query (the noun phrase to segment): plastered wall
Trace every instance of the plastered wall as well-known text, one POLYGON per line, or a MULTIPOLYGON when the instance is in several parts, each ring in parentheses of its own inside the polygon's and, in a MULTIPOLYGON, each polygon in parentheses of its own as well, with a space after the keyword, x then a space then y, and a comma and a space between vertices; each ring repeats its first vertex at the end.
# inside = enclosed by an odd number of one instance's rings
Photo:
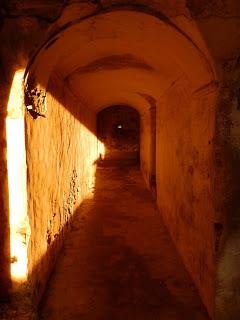
POLYGON ((151 137, 150 133, 151 127, 150 118, 150 114, 148 110, 146 110, 142 115, 141 119, 140 134, 140 139, 141 143, 139 144, 141 145, 140 152, 140 156, 141 162, 140 160, 141 169, 144 179, 148 187, 150 187, 151 166, 151 152, 150 148, 151 142, 151 137))
POLYGON ((35 120, 29 115, 26 116, 26 141, 28 176, 28 208, 31 231, 28 254, 29 258, 29 274, 35 300, 39 299, 42 293, 49 274, 53 266, 65 232, 75 210, 89 194, 94 184, 95 167, 94 163, 97 157, 97 139, 95 135, 95 117, 90 110, 81 105, 57 77, 52 77, 48 83, 47 104, 48 109, 46 118, 40 117, 35 120))
POLYGON ((210 314, 213 315, 214 279, 214 212, 212 182, 213 176, 213 157, 212 150, 214 130, 214 108, 215 94, 213 89, 206 88, 194 95, 189 95, 187 90, 182 85, 182 81, 181 86, 177 83, 166 92, 159 103, 157 110, 157 158, 156 162, 157 178, 157 200, 158 206, 178 250, 188 270, 191 275, 210 314))
POLYGON ((222 82, 220 87, 221 95, 218 100, 217 106, 218 110, 217 119, 216 144, 215 169, 215 181, 214 185, 217 195, 215 200, 217 213, 216 219, 218 227, 218 231, 219 239, 218 244, 216 278, 216 318, 220 320, 238 320, 240 313, 240 248, 240 207, 239 203, 240 185, 240 172, 239 168, 240 158, 240 97, 239 92, 240 70, 240 61, 238 56, 233 59, 226 60, 224 64, 227 81, 222 82))

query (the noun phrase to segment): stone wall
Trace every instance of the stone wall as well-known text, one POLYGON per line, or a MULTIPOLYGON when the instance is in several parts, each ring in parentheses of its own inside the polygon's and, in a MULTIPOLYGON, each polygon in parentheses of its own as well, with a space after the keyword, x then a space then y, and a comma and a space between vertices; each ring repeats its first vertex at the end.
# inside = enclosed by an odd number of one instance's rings
POLYGON ((206 88, 191 97, 183 86, 184 80, 182 79, 181 86, 177 83, 168 90, 162 98, 157 109, 157 202, 161 213, 179 252, 188 270, 191 275, 210 314, 213 315, 214 295, 214 210, 212 185, 213 181, 213 148, 214 126, 215 119, 214 112, 215 93, 213 88, 206 88))
POLYGON ((150 142, 151 137, 150 136, 150 115, 147 109, 145 112, 141 114, 141 119, 140 142, 141 140, 140 147, 140 156, 141 162, 140 160, 141 169, 144 179, 148 187, 150 187, 150 174, 151 170, 150 165, 151 161, 150 142))
POLYGON ((95 165, 94 163, 97 157, 97 140, 95 134, 95 117, 90 110, 81 105, 62 82, 56 77, 52 77, 49 83, 47 97, 47 112, 46 117, 40 117, 35 120, 28 114, 26 118, 26 142, 28 177, 28 207, 31 230, 31 236, 29 244, 29 274, 34 298, 37 302, 44 289, 45 284, 52 269, 62 242, 64 234, 76 208, 80 205, 82 200, 88 196, 94 184, 95 165))
POLYGON ((216 195, 215 199, 217 228, 216 232, 219 236, 218 245, 216 255, 217 266, 216 275, 216 318, 220 320, 238 320, 240 312, 240 220, 240 204, 239 200, 240 188, 240 125, 240 93, 239 89, 240 85, 240 60, 239 54, 229 59, 223 60, 223 67, 225 75, 225 81, 220 84, 221 95, 218 100, 217 127, 215 140, 216 144, 215 159, 215 179, 214 188, 216 195))

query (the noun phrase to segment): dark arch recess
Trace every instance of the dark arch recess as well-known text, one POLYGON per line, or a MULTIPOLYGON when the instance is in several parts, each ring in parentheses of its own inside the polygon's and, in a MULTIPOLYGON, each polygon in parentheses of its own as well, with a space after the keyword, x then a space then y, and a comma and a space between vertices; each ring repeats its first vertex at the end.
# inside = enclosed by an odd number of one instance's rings
POLYGON ((139 163, 140 143, 140 117, 139 113, 136 109, 126 105, 115 105, 102 109, 97 115, 97 131, 98 139, 104 143, 105 147, 105 155, 106 159, 111 160, 130 160, 135 163, 139 163))

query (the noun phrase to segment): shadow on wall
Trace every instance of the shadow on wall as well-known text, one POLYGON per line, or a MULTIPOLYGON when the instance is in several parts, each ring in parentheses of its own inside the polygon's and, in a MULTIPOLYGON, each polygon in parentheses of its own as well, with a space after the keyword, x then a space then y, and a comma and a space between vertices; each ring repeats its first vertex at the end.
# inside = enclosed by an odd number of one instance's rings
POLYGON ((64 236, 64 230, 72 216, 76 207, 88 196, 89 192, 94 185, 95 169, 94 163, 98 156, 97 151, 98 143, 95 131, 96 129, 95 115, 84 106, 82 106, 59 78, 52 76, 47 87, 48 94, 47 99, 48 111, 45 118, 41 117, 35 120, 27 114, 26 121, 26 131, 28 175, 28 209, 32 235, 30 240, 29 253, 29 277, 33 292, 33 299, 37 304, 44 290, 48 276, 51 271, 61 246, 61 242, 64 236), (56 244, 52 245, 53 239, 56 244))
MULTIPOLYGON (((53 268, 54 262, 61 247, 61 242, 64 237, 64 229, 73 213, 75 205, 79 205, 88 194, 89 188, 93 187, 96 161, 99 153, 104 149, 103 143, 99 141, 96 132, 96 115, 84 106, 80 105, 78 101, 68 88, 56 75, 51 76, 47 90, 47 101, 48 111, 45 117, 33 118, 27 113, 26 120, 26 142, 28 173, 28 212, 31 228, 30 249, 28 249, 28 262, 30 286, 33 291, 33 298, 36 303, 40 300, 49 274, 53 268), (53 238, 58 238, 54 245, 49 246, 53 238), (42 235, 46 235, 45 240, 42 235)), ((139 115, 134 109, 130 108, 133 119, 130 128, 135 133, 130 143, 132 155, 138 158, 139 154, 139 115)), ((128 118, 128 114, 124 113, 124 119, 128 118)))
MULTIPOLYGON (((29 184, 32 178, 28 170, 38 171, 44 181, 46 174, 46 170, 41 171, 42 159, 35 159, 29 158, 29 142, 34 134, 35 126, 42 129, 41 135, 44 140, 40 138, 34 141, 33 149, 41 156, 41 152, 46 144, 50 149, 50 156, 57 159, 62 150, 70 148, 71 137, 67 136, 66 145, 59 143, 58 151, 50 134, 50 127, 54 127, 57 123, 51 123, 51 109, 46 119, 41 118, 34 121, 29 115, 26 115, 25 123, 27 130, 25 137, 23 99, 23 70, 17 70, 13 76, 6 107, 8 114, 7 119, 2 119, 2 145, 6 145, 6 121, 7 123, 7 148, 0 148, 1 166, 1 181, 6 182, 1 184, 2 188, 0 206, 0 236, 0 300, 8 300, 8 292, 12 284, 14 289, 12 304, 33 294, 35 302, 39 300, 44 289, 39 280, 33 276, 41 268, 40 274, 49 275, 60 246, 65 227, 53 236, 59 239, 54 245, 49 246, 49 236, 46 240, 47 248, 40 260, 31 256, 28 246, 29 236, 31 243, 30 231, 34 234, 39 228, 41 223, 47 230, 48 218, 44 221, 39 217, 37 208, 27 207, 27 200, 35 205, 37 201, 42 199, 27 199, 26 172, 25 138, 27 143, 28 176, 28 190, 35 187, 29 184), (10 194, 10 209, 8 202, 8 190, 10 194), (5 150, 7 149, 8 162, 7 164, 5 150), (49 137, 50 144, 45 143, 49 137), (31 225, 31 231, 29 227, 29 217, 31 225), (27 275, 30 279, 26 284, 27 275), (35 261, 39 261, 35 267, 35 261), (47 122, 51 126, 46 126, 47 122), (32 270, 29 274, 30 266, 32 270)), ((81 124, 81 132, 79 136, 79 141, 89 135, 89 139, 94 144, 92 153, 87 155, 88 159, 96 159, 97 149, 94 121, 89 126, 89 118, 87 114, 78 110, 75 97, 71 97, 66 105, 66 96, 72 95, 64 90, 62 95, 56 91, 49 88, 49 93, 66 112, 69 120, 72 114, 75 122, 81 124)), ((85 186, 79 191, 80 199, 75 199, 76 195, 71 192, 77 188, 72 180, 70 183, 67 200, 71 203, 65 204, 68 208, 77 201, 78 205, 89 189, 89 181, 84 180, 85 186)), ((88 176, 92 175, 96 166, 88 161, 83 163, 82 171, 88 176)), ((60 134, 57 130, 64 132, 64 125, 54 128, 56 136, 60 134)), ((40 188, 40 194, 47 194, 46 185, 42 184, 40 188)), ((54 176, 58 177, 59 168, 54 167, 54 176)), ((52 112, 56 112, 55 117, 59 117, 60 107, 52 112)), ((70 218, 73 211, 66 213, 70 218)), ((36 186, 40 182, 33 179, 36 186)), ((47 170, 53 170, 53 167, 46 167, 47 170)), ((69 169, 74 174, 74 167, 69 169)), ((70 167, 73 164, 69 160, 70 167)), ((50 211, 50 215, 55 213, 50 211)), ((65 223, 68 224, 68 218, 65 223)))

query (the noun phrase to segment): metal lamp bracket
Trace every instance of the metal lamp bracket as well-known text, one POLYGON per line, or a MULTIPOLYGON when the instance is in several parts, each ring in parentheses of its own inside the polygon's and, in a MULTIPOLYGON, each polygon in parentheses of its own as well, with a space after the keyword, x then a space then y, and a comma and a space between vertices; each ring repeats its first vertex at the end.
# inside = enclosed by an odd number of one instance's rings
POLYGON ((36 87, 30 89, 27 85, 25 88, 25 104, 28 111, 34 119, 38 118, 39 116, 44 117, 46 117, 47 108, 46 103, 46 91, 42 89, 40 89, 36 87))

